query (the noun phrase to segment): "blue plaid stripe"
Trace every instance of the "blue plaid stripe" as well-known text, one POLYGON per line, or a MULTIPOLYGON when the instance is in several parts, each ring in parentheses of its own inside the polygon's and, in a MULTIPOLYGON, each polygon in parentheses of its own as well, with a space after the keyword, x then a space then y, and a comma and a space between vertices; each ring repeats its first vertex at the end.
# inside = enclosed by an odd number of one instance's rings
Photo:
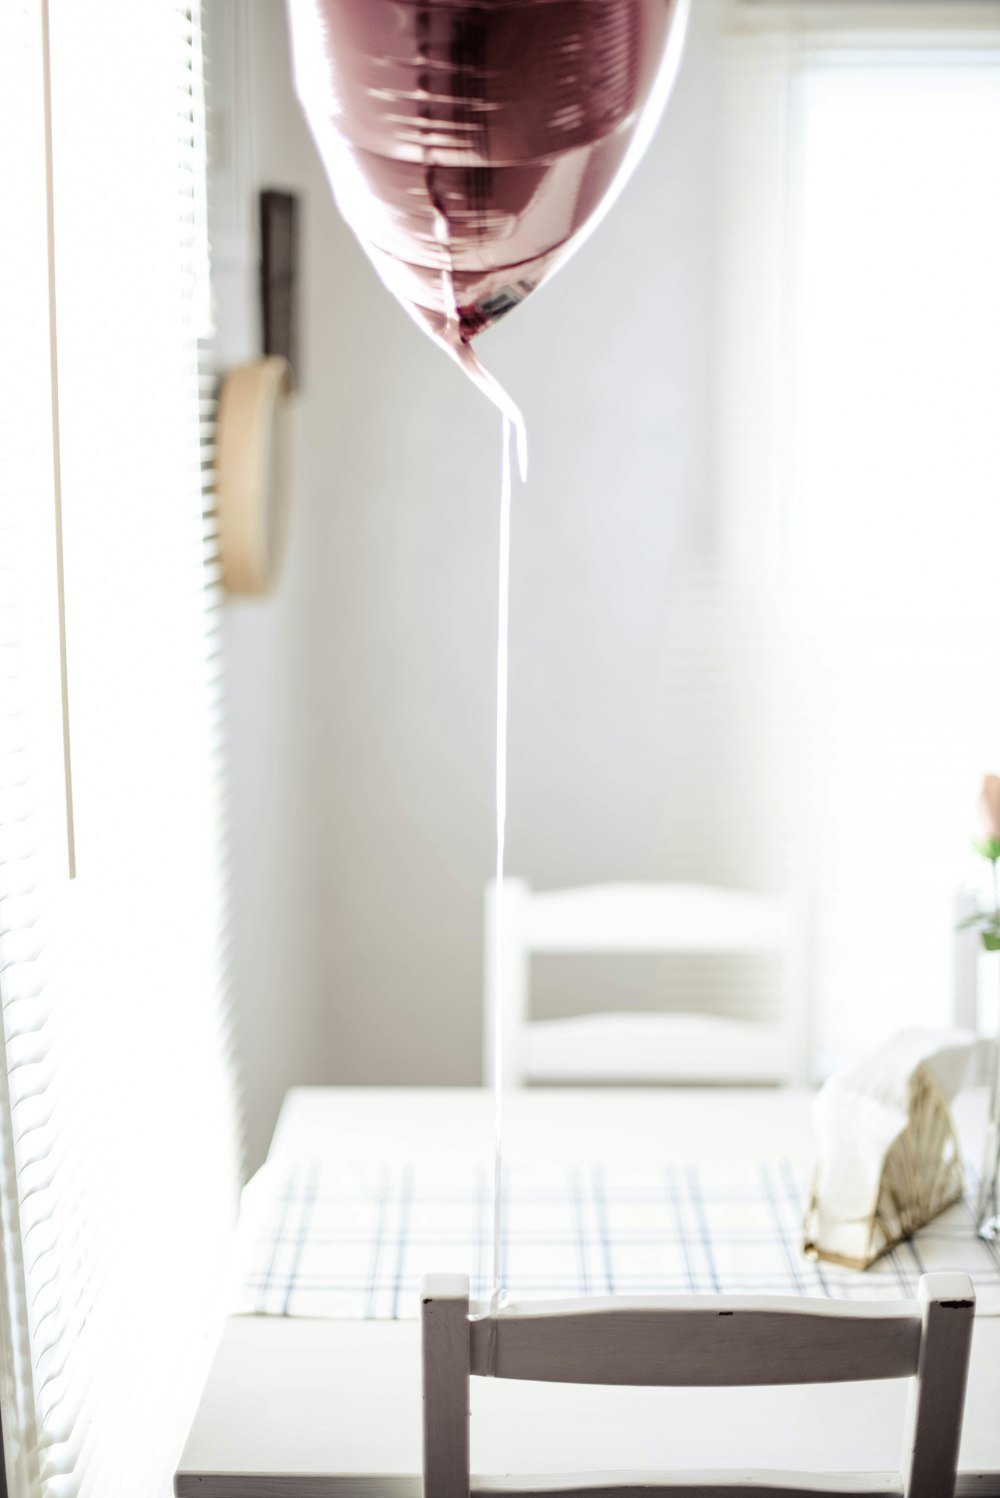
MULTIPOLYGON (((974 1277, 982 1313, 1000 1315, 1000 1253, 973 1233, 971 1198, 951 1209, 864 1274, 810 1261, 801 1254, 801 1225, 809 1182, 789 1160, 770 1160, 741 1176, 717 1174, 691 1165, 629 1170, 587 1165, 540 1169, 511 1165, 506 1169, 504 1250, 507 1287, 514 1298, 596 1294, 721 1293, 786 1293, 864 1299, 914 1295, 919 1275, 929 1269, 963 1269, 974 1277)), ((372 1171, 338 1170, 316 1162, 297 1162, 294 1167, 265 1166, 248 1188, 241 1232, 241 1271, 234 1313, 307 1317, 393 1319, 417 1315, 419 1282, 427 1272, 469 1272, 477 1297, 489 1295, 490 1202, 486 1170, 470 1168, 447 1179, 413 1163, 388 1165, 372 1171)))

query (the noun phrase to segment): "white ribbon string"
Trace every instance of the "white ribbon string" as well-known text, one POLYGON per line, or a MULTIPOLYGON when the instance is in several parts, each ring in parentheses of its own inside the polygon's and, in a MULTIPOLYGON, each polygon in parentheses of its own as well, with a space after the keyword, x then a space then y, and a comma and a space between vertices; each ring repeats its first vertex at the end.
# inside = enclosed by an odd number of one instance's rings
POLYGON ((511 500, 512 496, 511 453, 512 424, 509 415, 504 411, 502 429, 502 469, 499 517, 495 788, 496 823, 495 924, 494 960, 493 1055, 494 1147, 492 1292, 491 1310, 498 1310, 503 1288, 502 1234, 504 1055, 504 874, 506 835, 509 649, 510 535, 511 500))
POLYGON ((455 337, 446 340, 446 348, 466 373, 500 411, 503 419, 501 482, 499 518, 495 784, 496 831, 494 985, 492 1072, 494 1119, 494 1170, 492 1212, 492 1258, 490 1312, 498 1310, 504 1296, 503 1218, 504 1017, 506 1005, 504 985, 504 887, 507 799, 510 559, 512 480, 511 448, 515 439, 521 483, 527 480, 527 433, 522 413, 501 384, 483 366, 469 344, 455 337))

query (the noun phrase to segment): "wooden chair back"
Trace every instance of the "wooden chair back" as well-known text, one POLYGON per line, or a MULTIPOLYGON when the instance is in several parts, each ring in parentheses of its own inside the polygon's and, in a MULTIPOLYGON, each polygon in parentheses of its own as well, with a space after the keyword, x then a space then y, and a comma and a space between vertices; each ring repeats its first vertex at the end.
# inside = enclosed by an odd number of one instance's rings
POLYGON ((423 1430, 423 1498, 485 1498, 496 1495, 620 1498, 640 1492, 696 1498, 736 1498, 749 1492, 779 1498, 815 1498, 818 1494, 858 1498, 953 1498, 975 1307, 973 1284, 965 1274, 933 1273, 921 1278, 917 1301, 879 1303, 784 1297, 686 1297, 589 1299, 508 1306, 497 1312, 470 1311, 468 1279, 461 1276, 430 1276, 422 1287, 423 1430), (581 1384, 729 1387, 911 1378, 899 1473, 872 1474, 731 1471, 471 1480, 469 1460, 469 1381, 472 1376, 581 1384))
POLYGON ((526 1082, 599 1082, 804 1083, 808 1078, 809 971, 805 912, 801 901, 693 884, 609 884, 536 892, 521 880, 505 879, 501 929, 495 883, 487 885, 484 916, 484 1078, 494 1075, 495 1047, 502 1033, 505 1084, 518 1087, 526 1082), (610 1013, 544 1021, 531 1020, 529 996, 531 956, 557 954, 611 953, 774 956, 778 971, 777 1018, 738 1019, 695 1013, 610 1013), (497 992, 497 948, 502 949, 503 996, 497 992))

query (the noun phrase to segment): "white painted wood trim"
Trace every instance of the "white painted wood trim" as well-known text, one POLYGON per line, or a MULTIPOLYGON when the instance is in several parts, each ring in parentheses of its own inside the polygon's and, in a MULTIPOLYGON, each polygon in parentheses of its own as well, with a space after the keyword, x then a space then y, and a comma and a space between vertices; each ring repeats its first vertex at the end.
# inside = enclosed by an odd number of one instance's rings
POLYGON ((547 1382, 674 1387, 721 1387, 846 1382, 911 1376, 917 1371, 921 1331, 920 1313, 915 1303, 884 1304, 781 1297, 719 1297, 649 1299, 607 1298, 515 1306, 471 1323, 471 1371, 474 1375, 547 1382))
POLYGON ((470 1366, 469 1307, 469 1280, 462 1275, 427 1276, 421 1288, 423 1418, 423 1498, 469 1498, 469 1384, 470 1366))
POLYGON ((934 1273, 921 1277, 919 1292, 922 1326, 917 1374, 909 1395, 901 1462, 906 1498, 952 1498, 960 1443, 975 1310, 975 1292, 971 1279, 963 1273, 934 1273))
POLYGON ((706 1013, 620 1011, 529 1022, 520 1034, 525 1076, 534 1081, 594 1084, 683 1082, 689 1084, 750 1083, 773 1084, 786 1079, 793 1065, 795 1043, 787 1022, 741 1019, 706 1013))
POLYGON ((530 891, 524 936, 532 952, 573 953, 608 951, 697 953, 704 952, 763 952, 780 950, 789 938, 791 914, 786 901, 739 891, 701 885, 621 883, 547 891, 530 891))

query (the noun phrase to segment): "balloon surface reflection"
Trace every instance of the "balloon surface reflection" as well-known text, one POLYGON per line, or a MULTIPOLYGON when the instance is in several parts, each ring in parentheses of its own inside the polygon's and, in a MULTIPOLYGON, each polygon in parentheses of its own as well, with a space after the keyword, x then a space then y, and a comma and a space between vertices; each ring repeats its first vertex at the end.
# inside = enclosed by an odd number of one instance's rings
POLYGON ((473 372, 470 341, 519 305, 564 262, 607 209, 648 142, 678 71, 688 0, 323 0, 289 0, 297 88, 340 208, 389 290, 427 331, 473 372))

